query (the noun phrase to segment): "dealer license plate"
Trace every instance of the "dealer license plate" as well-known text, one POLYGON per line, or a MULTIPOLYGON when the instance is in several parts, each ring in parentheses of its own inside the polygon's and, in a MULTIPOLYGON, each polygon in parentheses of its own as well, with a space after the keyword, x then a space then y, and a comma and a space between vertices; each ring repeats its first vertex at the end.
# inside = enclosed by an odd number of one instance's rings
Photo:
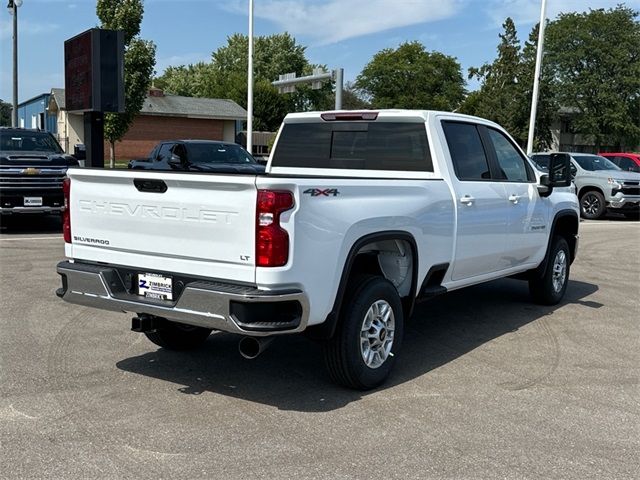
POLYGON ((42 206, 43 202, 42 197, 24 197, 24 205, 25 207, 29 207, 42 206))
POLYGON ((145 273, 138 275, 138 294, 150 298, 166 300, 173 300, 172 278, 157 274, 145 273))

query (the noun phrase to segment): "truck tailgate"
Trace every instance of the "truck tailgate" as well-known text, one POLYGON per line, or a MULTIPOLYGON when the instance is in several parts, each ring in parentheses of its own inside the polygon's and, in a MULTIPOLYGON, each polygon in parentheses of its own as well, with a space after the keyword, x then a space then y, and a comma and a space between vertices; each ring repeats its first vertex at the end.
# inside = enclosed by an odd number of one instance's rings
POLYGON ((67 246, 67 255, 75 259, 109 263, 159 272, 171 272, 251 283, 255 283, 255 229, 256 189, 254 176, 234 175, 217 175, 165 172, 144 172, 132 170, 115 171, 92 169, 71 169, 68 174, 71 179, 71 192, 70 196, 72 244, 67 246))

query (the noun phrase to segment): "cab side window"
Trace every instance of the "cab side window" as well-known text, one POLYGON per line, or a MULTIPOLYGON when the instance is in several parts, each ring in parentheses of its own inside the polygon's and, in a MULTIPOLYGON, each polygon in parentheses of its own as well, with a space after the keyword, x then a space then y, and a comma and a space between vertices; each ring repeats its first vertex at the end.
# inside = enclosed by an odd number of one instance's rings
POLYGON ((455 173, 458 179, 464 181, 481 181, 490 180, 491 176, 487 158, 483 146, 479 131, 476 125, 470 123, 450 122, 443 122, 443 127, 453 164, 455 173))
POLYGON ((632 171, 636 172, 640 171, 640 169, 631 159, 624 157, 617 157, 620 161, 615 163, 623 170, 628 171, 632 171))
POLYGON ((166 143, 162 144, 159 150, 156 160, 159 161, 168 161, 171 154, 171 147, 174 145, 170 143, 166 143))
POLYGON ((532 180, 531 176, 525 164, 525 160, 515 147, 503 133, 493 129, 489 128, 487 130, 495 151, 498 164, 502 173, 507 181, 518 182, 527 182, 532 180))
POLYGON ((182 144, 176 144, 172 146, 171 151, 174 155, 178 156, 183 162, 187 161, 187 154, 185 146, 182 144))

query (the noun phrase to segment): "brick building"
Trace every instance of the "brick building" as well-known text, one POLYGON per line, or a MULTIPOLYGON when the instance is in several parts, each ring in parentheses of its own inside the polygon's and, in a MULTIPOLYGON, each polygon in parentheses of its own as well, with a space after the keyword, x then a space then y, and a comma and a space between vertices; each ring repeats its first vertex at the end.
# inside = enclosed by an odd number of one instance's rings
MULTIPOLYGON (((246 120, 247 111, 231 100, 219 99, 186 97, 164 94, 161 89, 151 88, 141 111, 136 117, 132 125, 121 141, 116 143, 116 159, 123 160, 145 157, 159 141, 174 139, 208 139, 235 142, 238 122, 246 120)), ((49 113, 57 115, 57 138, 66 152, 73 153, 74 145, 84 143, 84 128, 81 114, 76 114, 66 111, 64 89, 52 89, 48 109, 49 113)), ((105 158, 109 158, 109 146, 105 143, 105 158)))

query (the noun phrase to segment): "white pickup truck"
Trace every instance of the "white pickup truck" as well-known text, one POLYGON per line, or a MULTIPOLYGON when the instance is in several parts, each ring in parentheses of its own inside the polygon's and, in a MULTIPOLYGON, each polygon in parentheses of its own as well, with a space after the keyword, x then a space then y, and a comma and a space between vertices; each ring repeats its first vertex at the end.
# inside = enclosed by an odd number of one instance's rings
POLYGON ((417 300, 505 276, 527 278, 534 300, 551 305, 562 300, 578 244, 579 204, 570 184, 568 155, 557 154, 550 159, 549 174, 537 173, 524 153, 500 126, 476 117, 433 111, 386 110, 289 114, 281 127, 264 175, 85 169, 70 169, 65 187, 67 207, 64 217, 65 252, 68 259, 57 266, 63 284, 56 294, 68 302, 102 309, 135 313, 132 329, 146 334, 153 343, 174 350, 200 346, 213 330, 242 334, 240 349, 245 357, 256 357, 275 335, 303 333, 324 342, 327 367, 334 382, 364 390, 381 384, 389 374, 401 346, 403 326, 417 300))

